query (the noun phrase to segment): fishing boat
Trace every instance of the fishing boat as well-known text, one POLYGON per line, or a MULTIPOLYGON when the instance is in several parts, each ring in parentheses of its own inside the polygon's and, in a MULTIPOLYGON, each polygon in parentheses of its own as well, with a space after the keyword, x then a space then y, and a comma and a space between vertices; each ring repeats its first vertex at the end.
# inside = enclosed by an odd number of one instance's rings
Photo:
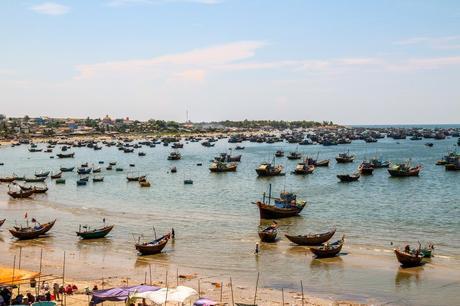
POLYGON ((92 168, 80 167, 82 168, 78 168, 77 170, 77 174, 81 175, 84 174, 90 174, 92 170, 92 168))
POLYGON ((146 179, 146 178, 145 174, 144 176, 136 176, 128 175, 127 177, 127 181, 131 182, 136 181, 142 181, 146 179))
POLYGON ((269 194, 267 199, 265 191, 264 192, 262 201, 258 201, 254 203, 258 206, 261 219, 272 219, 290 217, 298 215, 303 210, 306 205, 306 201, 298 200, 295 194, 285 191, 281 192, 279 198, 272 198, 271 193, 271 183, 269 186, 269 194))
POLYGON ((237 165, 236 163, 232 163, 228 164, 224 162, 214 162, 210 164, 209 170, 212 172, 218 173, 221 172, 235 172, 237 169, 237 165))
POLYGON ((372 163, 365 161, 364 161, 359 165, 358 170, 362 175, 372 175, 374 170, 374 167, 372 163))
POLYGON ((369 161, 375 169, 380 168, 388 168, 390 164, 388 161, 384 161, 378 158, 374 158, 369 161))
POLYGON ((334 257, 339 254, 343 246, 344 242, 344 236, 342 236, 342 239, 330 244, 328 243, 327 242, 318 247, 310 247, 310 251, 317 257, 315 258, 325 258, 334 257))
POLYGON ((435 246, 431 243, 430 243, 426 246, 421 248, 420 251, 420 252, 424 259, 425 258, 429 258, 433 257, 434 247, 435 246))
POLYGON ((315 234, 299 235, 291 235, 285 234, 286 238, 292 242, 298 245, 310 245, 314 246, 316 245, 320 245, 328 241, 332 238, 336 231, 335 227, 334 229, 324 233, 315 234))
POLYGON ((193 184, 193 180, 191 179, 185 179, 184 182, 185 185, 192 185, 193 184))
POLYGON ((11 177, 0 177, 0 182, 10 183, 16 180, 17 179, 13 176, 11 177))
POLYGON ((243 146, 237 146, 236 145, 235 150, 243 150, 246 148, 243 146))
POLYGON ((24 181, 26 182, 33 183, 40 182, 44 182, 46 179, 46 177, 35 177, 33 178, 25 178, 24 181))
POLYGON ((57 156, 59 158, 74 158, 75 153, 73 151, 72 153, 68 153, 66 154, 62 153, 58 153, 57 156))
POLYGON ((392 177, 401 177, 418 176, 421 169, 421 165, 419 165, 415 167, 411 167, 409 162, 405 163, 392 165, 388 168, 388 171, 392 177))
POLYGON ((56 182, 56 184, 65 184, 66 180, 61 178, 62 179, 58 179, 54 182, 56 182))
POLYGON ((280 157, 284 157, 284 151, 280 150, 277 150, 275 154, 276 155, 274 156, 279 158, 280 157))
POLYGON ((62 171, 59 172, 55 174, 51 174, 51 179, 57 179, 62 177, 62 171))
POLYGON ((144 179, 144 180, 139 181, 139 185, 142 187, 150 187, 151 185, 151 183, 147 180, 144 179))
POLYGON ((176 149, 178 149, 183 148, 184 144, 183 143, 175 142, 177 143, 173 143, 173 146, 172 144, 171 148, 176 149))
POLYGON ((110 170, 109 171, 113 169, 113 167, 114 166, 110 165, 106 167, 106 170, 110 170))
POLYGON ((87 226, 79 226, 79 230, 76 232, 77 236, 81 237, 83 239, 96 239, 105 237, 109 232, 113 229, 114 225, 108 225, 110 226, 105 226, 101 228, 93 229, 91 229, 87 226))
POLYGON ((354 155, 350 155, 349 152, 345 152, 347 153, 341 153, 335 158, 338 164, 339 163, 349 163, 353 162, 355 157, 354 155))
POLYGON ((398 249, 394 249, 395 254, 399 263, 404 267, 411 267, 420 266, 422 263, 423 256, 420 251, 420 247, 418 250, 411 250, 407 245, 406 248, 403 250, 398 249))
POLYGON ((121 167, 117 167, 115 170, 115 171, 120 172, 124 171, 123 170, 123 168, 121 167))
POLYGON ((87 181, 85 180, 80 179, 76 181, 77 186, 83 186, 87 185, 87 181))
POLYGON ((434 144, 432 143, 425 143, 425 146, 429 147, 433 147, 434 144))
POLYGON ((93 168, 92 172, 95 173, 99 173, 103 170, 99 167, 95 168, 93 168))
POLYGON ((341 182, 351 182, 359 180, 360 176, 360 174, 359 173, 355 173, 353 174, 341 174, 337 175, 337 177, 340 181, 341 182))
POLYGON ((151 255, 160 253, 164 248, 171 237, 170 233, 167 234, 161 237, 150 242, 142 243, 136 243, 135 246, 136 250, 142 255, 151 255))
POLYGON ((292 174, 300 175, 304 175, 313 173, 315 166, 314 165, 310 165, 304 162, 302 163, 298 163, 295 168, 292 174))
POLYGON ((34 174, 36 178, 37 177, 46 177, 44 178, 48 177, 49 173, 50 175, 50 171, 46 171, 44 172, 36 173, 34 174))
POLYGON ((320 160, 322 161, 317 161, 315 165, 317 167, 328 167, 329 165, 329 160, 320 160))
POLYGON ((118 163, 116 162, 109 162, 110 167, 111 166, 114 166, 118 163))
POLYGON ((48 191, 48 187, 46 186, 41 187, 37 186, 33 186, 35 187, 32 187, 33 193, 38 194, 42 194, 47 192, 48 191))
POLYGON ((258 168, 255 169, 256 172, 258 176, 264 177, 275 176, 285 175, 286 174, 282 172, 283 170, 283 166, 279 165, 275 165, 275 159, 274 157, 272 163, 264 162, 260 164, 258 168))
POLYGON ((174 165, 170 170, 171 173, 176 173, 177 171, 177 169, 174 165))
POLYGON ((62 167, 61 166, 60 171, 65 172, 71 172, 76 168, 74 167, 62 167))
POLYGON ((180 160, 181 158, 181 154, 178 152, 173 151, 173 152, 170 153, 167 159, 170 160, 180 160))
POLYGON ((38 224, 33 227, 19 227, 15 226, 13 229, 9 229, 10 233, 16 238, 20 240, 23 240, 34 239, 47 233, 54 225, 56 221, 56 220, 50 222, 42 224, 38 224))
POLYGON ((41 149, 31 147, 31 148, 28 149, 30 153, 31 151, 32 153, 35 152, 40 152, 44 149, 39 148, 41 149))
POLYGON ((144 152, 138 152, 138 156, 142 156, 140 157, 145 156, 146 156, 146 153, 144 152))
POLYGON ((24 190, 20 189, 15 191, 14 190, 10 190, 7 192, 9 196, 10 196, 13 198, 27 198, 31 196, 34 192, 32 189, 28 190, 24 190))
POLYGON ((300 152, 290 152, 287 157, 290 160, 296 160, 301 159, 302 156, 300 152))
POLYGON ((102 176, 94 176, 92 179, 93 182, 102 182, 104 181, 104 177, 102 176))
POLYGON ((268 227, 265 228, 258 231, 258 234, 262 242, 276 242, 277 232, 278 234, 277 225, 275 221, 273 224, 268 227))
POLYGON ((456 171, 460 170, 460 156, 458 156, 455 161, 452 161, 446 164, 445 165, 445 170, 448 171, 456 171))

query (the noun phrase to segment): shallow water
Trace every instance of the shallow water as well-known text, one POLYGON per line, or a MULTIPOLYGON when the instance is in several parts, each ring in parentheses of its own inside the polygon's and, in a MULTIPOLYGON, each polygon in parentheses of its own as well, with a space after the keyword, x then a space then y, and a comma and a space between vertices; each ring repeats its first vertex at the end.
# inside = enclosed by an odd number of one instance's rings
MULTIPOLYGON (((234 153, 244 155, 236 173, 212 174, 207 168, 210 159, 234 146, 221 139, 214 148, 204 148, 198 143, 188 143, 180 151, 184 157, 179 161, 166 161, 170 148, 160 146, 140 149, 148 154, 144 157, 124 153, 113 147, 97 151, 87 148, 75 148, 75 159, 50 159, 48 153, 29 153, 26 146, 0 148, 0 160, 6 164, 0 167, 0 175, 10 175, 13 171, 18 175, 32 176, 36 170, 58 170, 60 166, 76 166, 84 162, 97 165, 99 160, 105 161, 101 175, 105 176, 105 182, 76 187, 76 173, 63 173, 67 181, 64 186, 47 181, 50 190, 47 195, 38 195, 32 200, 8 200, 6 184, 0 185, 0 217, 8 217, 6 228, 16 221, 23 222, 25 213, 42 221, 57 217, 58 221, 50 238, 39 240, 39 247, 64 249, 95 266, 104 266, 108 269, 144 269, 148 263, 173 264, 192 270, 200 269, 211 275, 237 276, 251 282, 258 270, 261 274, 261 286, 297 288, 301 279, 307 291, 320 295, 361 300, 420 305, 459 304, 460 254, 460 173, 446 171, 434 162, 454 147, 456 139, 437 140, 432 148, 424 146, 425 141, 383 139, 371 144, 357 141, 352 144, 329 147, 317 146, 298 146, 299 151, 321 159, 331 159, 330 168, 317 168, 313 174, 303 177, 288 174, 284 177, 258 178, 254 170, 259 163, 270 158, 277 149, 296 150, 297 145, 244 143, 245 149, 234 153), (299 217, 280 220, 280 240, 275 244, 261 244, 260 256, 253 256, 259 223, 258 208, 251 203, 261 197, 270 182, 275 194, 284 188, 295 192, 309 203, 299 217), (411 158, 413 163, 424 165, 420 177, 391 179, 385 169, 376 169, 373 175, 348 184, 339 183, 335 174, 355 171, 361 159, 377 155, 395 162, 411 158), (284 233, 299 234, 329 230, 334 224, 337 228, 336 238, 346 234, 346 244, 343 256, 329 260, 314 260, 306 248, 293 246, 284 237, 284 233), (393 247, 407 242, 413 245, 418 241, 435 243, 437 257, 421 268, 401 270, 391 251, 393 247), (174 228, 177 234, 175 244, 168 244, 164 254, 139 259, 133 247, 133 233, 142 233, 151 238, 153 225, 159 235, 174 228), (79 224, 99 225, 103 217, 116 226, 109 239, 97 242, 78 242, 74 233, 79 224), (152 188, 140 188, 137 183, 127 183, 126 173, 147 174, 152 188), (348 150, 357 156, 353 164, 336 164, 333 156, 348 150), (126 171, 118 172, 104 170, 109 161, 117 161, 126 171), (194 185, 183 185, 184 178, 194 179, 194 185), (174 174, 168 171, 174 164, 179 171, 174 174)), ((13 252, 20 246, 31 247, 32 242, 14 242, 5 230, 0 235, 0 244, 13 252)), ((297 163, 283 158, 278 160, 291 172, 297 163)), ((99 273, 89 269, 80 273, 99 273)))

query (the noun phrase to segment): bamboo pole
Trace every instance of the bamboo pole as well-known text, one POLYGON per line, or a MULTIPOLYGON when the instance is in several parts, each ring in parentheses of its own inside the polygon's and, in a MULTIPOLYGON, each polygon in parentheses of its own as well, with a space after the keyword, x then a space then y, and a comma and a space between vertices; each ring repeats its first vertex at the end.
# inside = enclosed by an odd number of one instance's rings
POLYGON ((232 306, 234 306, 234 301, 233 286, 232 279, 230 276, 230 280, 231 294, 232 306))
POLYGON ((151 264, 149 264, 149 279, 150 287, 152 284, 152 275, 151 264))
POLYGON ((176 287, 179 286, 179 275, 178 266, 176 269, 176 287))
MULTIPOLYGON (((19 257, 18 270, 22 269, 21 268, 22 252, 22 247, 20 247, 19 252, 19 257)), ((19 296, 20 292, 20 284, 18 284, 18 293, 17 293, 19 296)))
POLYGON ((12 286, 14 283, 15 272, 16 262, 16 255, 14 255, 13 266, 12 281, 12 286))
POLYGON ((220 285, 220 302, 222 302, 223 296, 223 282, 221 282, 220 285))
POLYGON ((259 278, 260 272, 258 272, 257 277, 255 290, 254 299, 254 304, 253 302, 254 306, 256 303, 257 293, 259 278))
POLYGON ((145 271, 144 278, 144 285, 148 284, 147 283, 147 271, 145 271))
POLYGON ((300 282, 301 286, 302 300, 302 306, 304 306, 304 297, 303 284, 302 279, 300 282))
POLYGON ((36 285, 36 297, 38 297, 40 288, 40 284, 42 271, 42 264, 43 252, 43 248, 41 248, 40 255, 39 272, 38 285, 36 285))
POLYGON ((282 295, 282 305, 284 306, 285 305, 284 296, 284 289, 283 287, 281 291, 282 295))
POLYGON ((168 289, 168 269, 166 272, 166 278, 165 282, 166 286, 165 301, 165 306, 167 305, 168 289))
POLYGON ((62 285, 64 289, 63 298, 61 300, 61 305, 66 305, 66 301, 65 286, 65 273, 66 257, 66 253, 64 250, 63 262, 62 279, 62 285))

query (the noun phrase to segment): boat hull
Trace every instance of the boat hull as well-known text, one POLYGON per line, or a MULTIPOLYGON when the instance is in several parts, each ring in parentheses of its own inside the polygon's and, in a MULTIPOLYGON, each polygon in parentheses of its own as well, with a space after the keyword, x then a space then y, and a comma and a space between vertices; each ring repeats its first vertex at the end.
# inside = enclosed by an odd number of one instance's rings
POLYGON ((76 232, 77 236, 81 237, 83 239, 96 239, 105 237, 113 229, 114 225, 110 225, 112 226, 107 226, 103 228, 91 231, 83 232, 76 232))

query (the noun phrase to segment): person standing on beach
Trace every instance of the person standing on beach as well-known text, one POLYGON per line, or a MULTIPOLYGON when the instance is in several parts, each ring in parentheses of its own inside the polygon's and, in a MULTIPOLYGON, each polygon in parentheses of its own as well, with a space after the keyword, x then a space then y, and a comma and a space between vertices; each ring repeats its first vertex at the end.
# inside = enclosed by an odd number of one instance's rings
POLYGON ((53 286, 53 295, 55 296, 55 300, 58 301, 60 301, 60 296, 59 285, 58 283, 54 283, 53 286))

